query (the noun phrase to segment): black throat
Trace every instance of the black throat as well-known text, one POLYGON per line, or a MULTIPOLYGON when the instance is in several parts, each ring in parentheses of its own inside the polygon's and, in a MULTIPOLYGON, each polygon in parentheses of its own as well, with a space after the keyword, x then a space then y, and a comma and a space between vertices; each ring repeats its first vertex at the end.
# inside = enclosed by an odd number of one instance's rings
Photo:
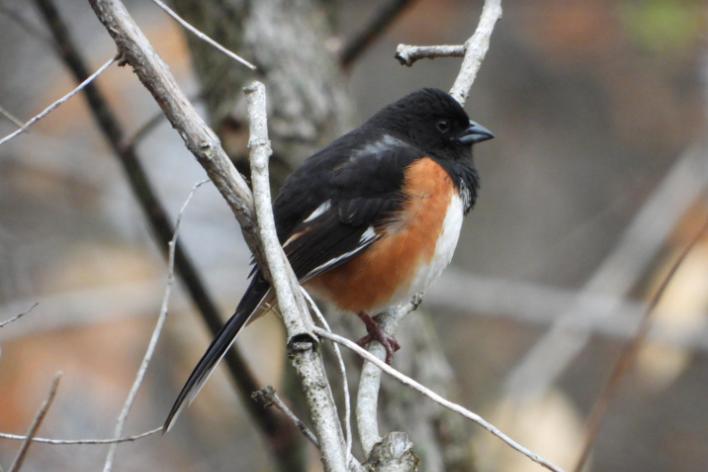
POLYGON ((459 160, 455 160, 434 158, 437 163, 449 174, 462 199, 464 207, 464 215, 468 214, 475 204, 480 186, 480 178, 471 156, 467 156, 459 160))

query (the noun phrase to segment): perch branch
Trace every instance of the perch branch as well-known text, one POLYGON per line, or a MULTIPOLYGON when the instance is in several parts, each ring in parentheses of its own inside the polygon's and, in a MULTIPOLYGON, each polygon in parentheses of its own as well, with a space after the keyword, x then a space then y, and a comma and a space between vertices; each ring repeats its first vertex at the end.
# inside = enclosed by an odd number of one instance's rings
MULTIPOLYGON (((378 426, 378 400, 380 387, 381 371, 373 364, 365 362, 361 373, 357 396, 357 408, 356 413, 357 427, 362 448, 366 457, 369 457, 375 445, 382 440, 378 426)), ((376 317, 377 321, 387 334, 394 336, 400 320, 409 313, 417 308, 422 299, 422 294, 416 294, 411 301, 403 303, 384 312, 376 317)), ((367 347, 368 352, 380 360, 384 360, 386 355, 385 348, 378 342, 372 342, 367 347)))
POLYGON ((261 82, 254 82, 245 89, 250 133, 249 142, 252 184, 259 231, 270 272, 272 284, 288 335, 288 354, 300 379, 320 446, 321 457, 326 471, 347 471, 347 459, 344 450, 342 433, 333 399, 326 376, 316 338, 311 333, 313 325, 307 314, 307 306, 300 291, 298 282, 284 254, 277 236, 273 215, 268 168, 268 160, 272 152, 268 138, 265 87, 261 82))
MULTIPOLYGON (((345 363, 338 345, 336 343, 332 343, 342 378, 342 387, 345 406, 344 421, 344 429, 346 446, 346 453, 350 460, 354 459, 351 452, 352 450, 351 412, 351 403, 345 363)), ((312 310, 326 330, 331 331, 329 324, 319 309, 317 305, 305 289, 301 287, 301 292, 308 302, 312 310)))
POLYGON ((51 406, 57 391, 60 379, 62 375, 62 372, 57 372, 54 376, 50 385, 49 391, 44 401, 38 410, 32 422, 25 439, 12 465, 9 470, 9 472, 19 472, 23 464, 33 439, 40 427, 48 411, 51 406))
POLYGON ((320 337, 339 343, 353 351, 365 360, 371 363, 403 384, 415 390, 444 407, 449 409, 478 424, 516 450, 540 465, 555 472, 563 472, 562 469, 517 443, 493 425, 469 410, 440 396, 431 390, 393 368, 380 359, 348 339, 315 326, 314 331, 320 337))
MULTIPOLYGON (((175 225, 174 234, 169 244, 167 279, 159 315, 145 354, 131 389, 120 413, 117 422, 114 432, 114 437, 119 438, 122 436, 125 423, 144 378, 145 374, 150 363, 159 339, 168 314, 169 302, 171 291, 174 281, 174 270, 175 252, 176 244, 183 215, 196 190, 209 180, 205 180, 195 184, 182 206, 178 214, 175 225)), ((103 472, 110 472, 117 449, 117 443, 113 443, 110 447, 104 467, 103 472)))

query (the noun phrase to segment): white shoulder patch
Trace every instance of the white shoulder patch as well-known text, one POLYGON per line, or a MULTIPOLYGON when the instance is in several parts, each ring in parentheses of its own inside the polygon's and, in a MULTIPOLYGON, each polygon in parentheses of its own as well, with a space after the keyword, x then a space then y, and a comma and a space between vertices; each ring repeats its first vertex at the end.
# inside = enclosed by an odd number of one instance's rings
POLYGON ((390 135, 386 134, 377 140, 367 144, 362 148, 353 154, 352 158, 355 159, 365 155, 374 155, 380 152, 388 150, 392 147, 404 147, 409 146, 401 140, 390 135))

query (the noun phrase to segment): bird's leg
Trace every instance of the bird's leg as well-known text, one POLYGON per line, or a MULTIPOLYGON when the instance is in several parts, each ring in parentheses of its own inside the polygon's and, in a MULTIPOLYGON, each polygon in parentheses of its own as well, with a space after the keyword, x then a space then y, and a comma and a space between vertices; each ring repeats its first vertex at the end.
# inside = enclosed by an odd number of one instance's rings
POLYGON ((364 312, 358 312, 357 315, 365 324, 368 334, 357 341, 357 344, 363 347, 373 340, 380 342, 386 350, 386 363, 391 364, 394 352, 400 349, 400 346, 394 337, 385 332, 381 326, 370 316, 364 312))

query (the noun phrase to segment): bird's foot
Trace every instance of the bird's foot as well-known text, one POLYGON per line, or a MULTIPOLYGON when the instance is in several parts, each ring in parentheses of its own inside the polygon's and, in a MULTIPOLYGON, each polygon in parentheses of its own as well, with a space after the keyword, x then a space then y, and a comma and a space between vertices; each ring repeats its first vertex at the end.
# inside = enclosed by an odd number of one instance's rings
POLYGON ((394 352, 400 349, 400 345, 394 337, 385 332, 381 326, 371 317, 362 311, 356 314, 365 324, 368 334, 357 341, 357 344, 364 347, 371 341, 377 341, 381 343, 385 350, 386 354, 385 361, 387 364, 391 364, 394 352))

